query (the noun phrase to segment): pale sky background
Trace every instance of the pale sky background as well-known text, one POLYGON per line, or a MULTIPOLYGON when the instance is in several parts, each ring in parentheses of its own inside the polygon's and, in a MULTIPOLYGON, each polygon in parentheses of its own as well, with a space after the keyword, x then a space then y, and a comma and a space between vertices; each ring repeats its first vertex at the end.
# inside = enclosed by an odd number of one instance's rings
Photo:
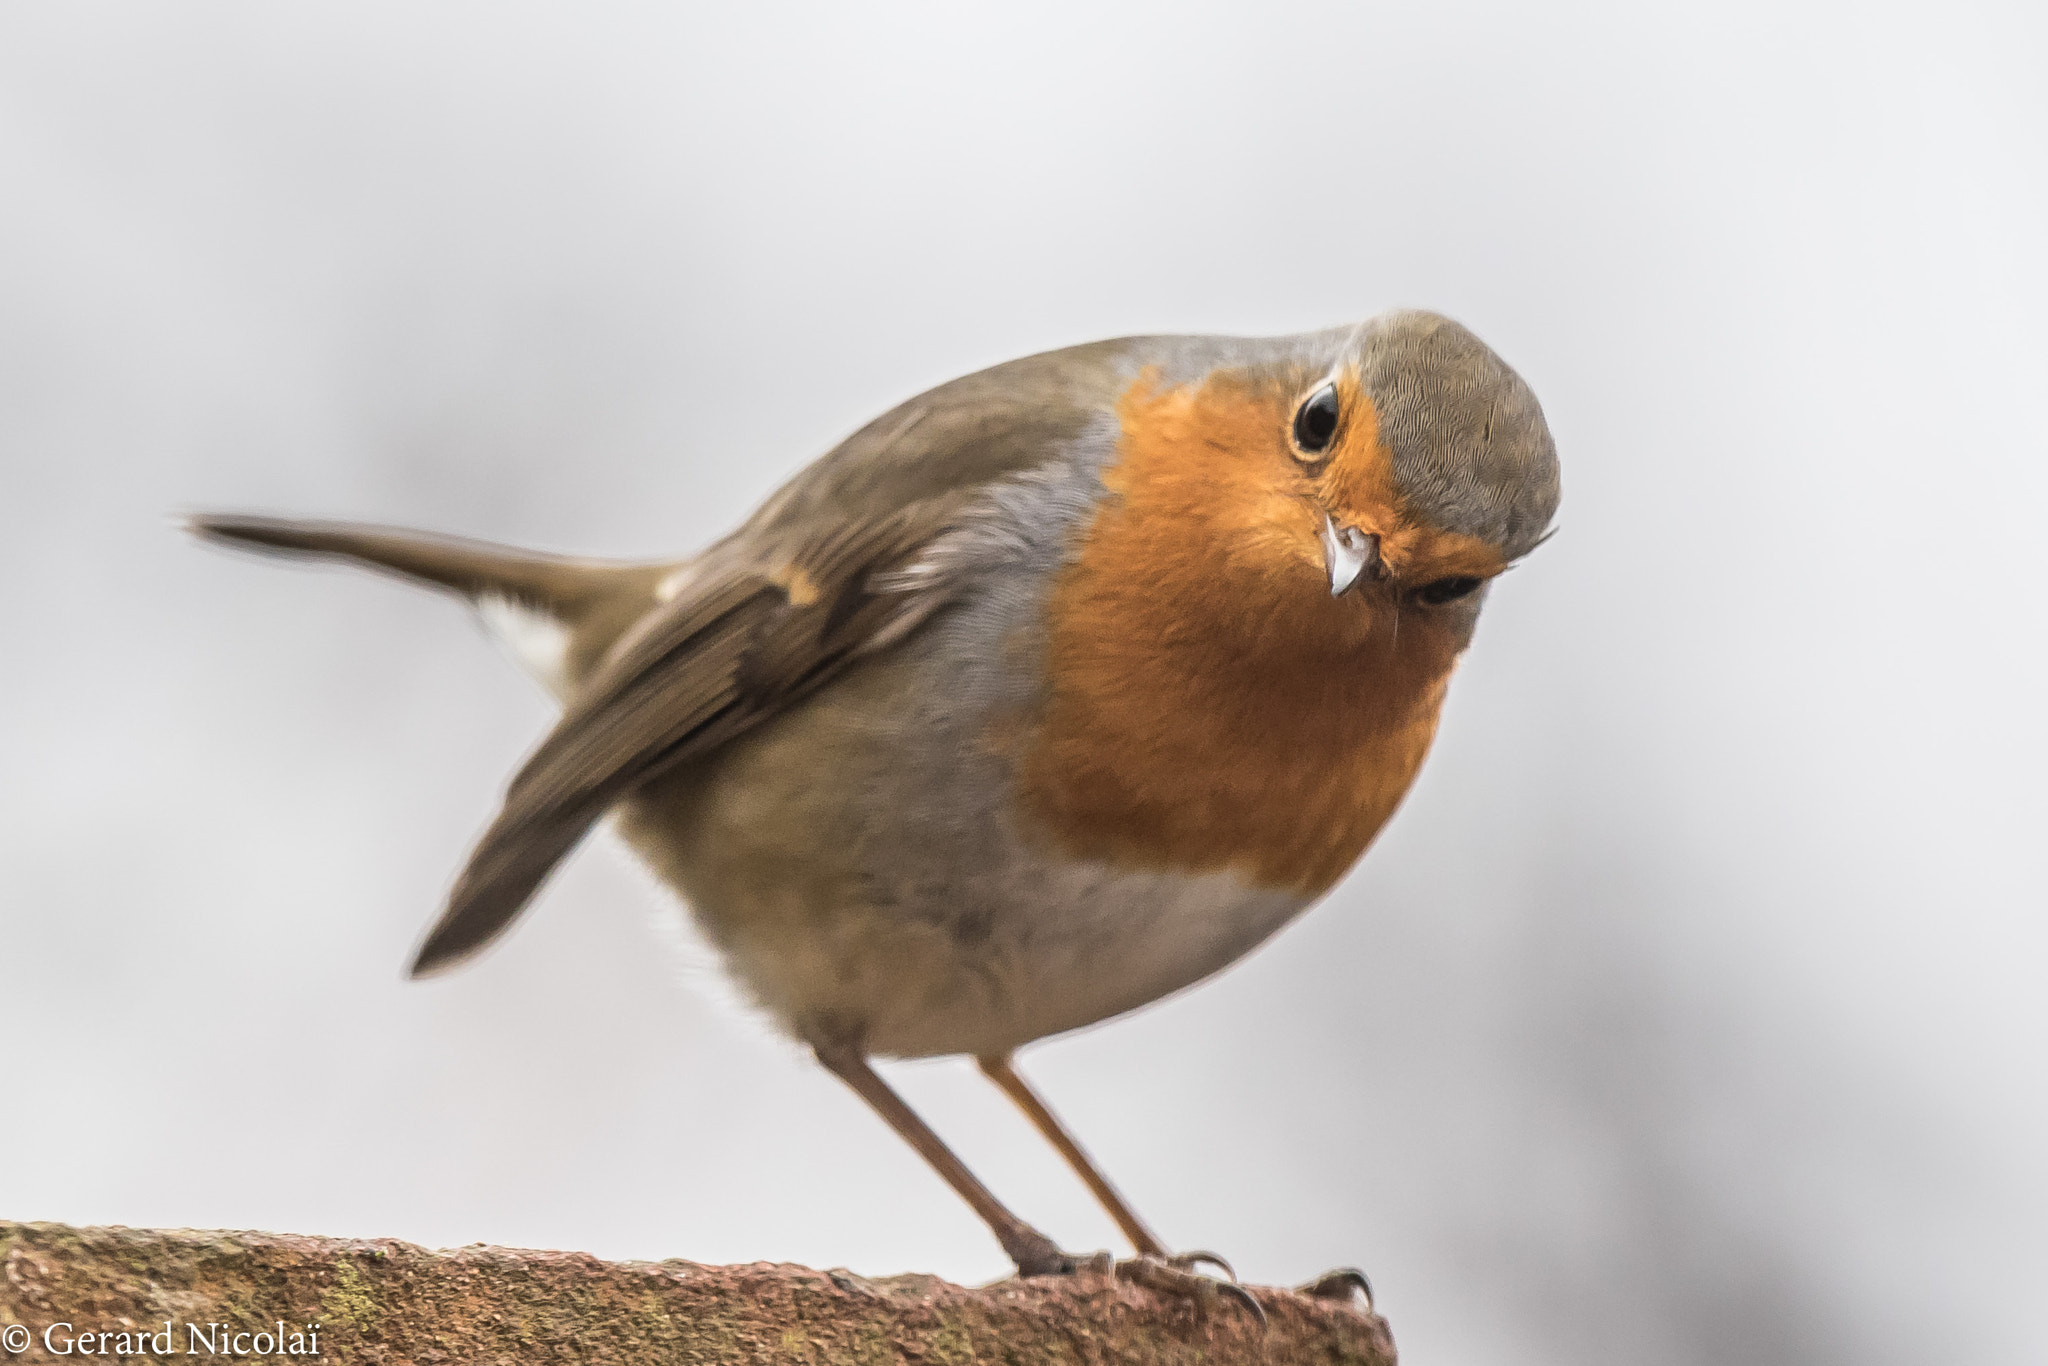
MULTIPOLYGON (((918 389, 1013 355, 1133 331, 1286 333, 1416 304, 1466 321, 1528 377, 1548 411, 1566 470, 1561 533, 1493 596, 1425 776, 1379 846, 1330 900, 1237 970, 1160 1008, 1026 1053, 1023 1064, 1170 1242, 1220 1250, 1261 1283, 1363 1264, 1411 1363, 2039 1363, 2048 1260, 2047 638, 2039 579, 2048 491, 2048 11, 2039 5, 778 6, 65 4, 0 9, 0 773, 0 989, 6 1033, 0 1217, 369 1235, 994 1278, 1007 1264, 971 1214, 839 1085, 655 946, 670 903, 607 836, 585 849, 498 953, 444 981, 402 982, 408 954, 549 708, 453 604, 365 576, 292 570, 189 545, 166 517, 204 507, 373 518, 587 553, 667 555, 701 546, 844 433, 918 389)), ((967 1064, 942 1061, 888 1072, 1013 1206, 1072 1248, 1115 1245, 1108 1220, 967 1064)))

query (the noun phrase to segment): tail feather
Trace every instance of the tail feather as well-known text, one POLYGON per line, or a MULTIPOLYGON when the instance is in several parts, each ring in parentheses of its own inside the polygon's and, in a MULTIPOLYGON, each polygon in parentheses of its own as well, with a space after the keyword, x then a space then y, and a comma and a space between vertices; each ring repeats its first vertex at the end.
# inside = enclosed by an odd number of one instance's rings
POLYGON ((188 519, 188 529, 202 537, 284 555, 352 561, 473 599, 501 598, 531 605, 559 617, 572 617, 608 579, 645 571, 639 566, 564 557, 441 534, 361 524, 228 514, 201 514, 188 519))
POLYGON ((514 659, 558 699, 565 700, 621 633, 658 601, 657 584, 677 566, 564 557, 445 535, 371 525, 226 514, 202 514, 188 519, 188 529, 201 537, 279 555, 349 561, 466 597, 485 626, 514 659))

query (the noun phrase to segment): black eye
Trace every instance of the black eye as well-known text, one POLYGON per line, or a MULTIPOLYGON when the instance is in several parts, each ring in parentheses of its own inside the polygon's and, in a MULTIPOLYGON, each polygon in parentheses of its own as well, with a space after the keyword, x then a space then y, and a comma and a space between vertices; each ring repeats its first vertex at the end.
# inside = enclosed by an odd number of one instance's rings
POLYGON ((1431 605, 1441 605, 1468 596, 1481 585, 1482 580, 1476 577, 1456 576, 1436 580, 1424 585, 1415 591, 1416 600, 1431 605))
POLYGON ((1296 413, 1293 426, 1294 440, 1300 454, 1313 458, 1328 450, 1337 429, 1340 411, 1338 397, 1333 384, 1326 384, 1307 398, 1296 413))

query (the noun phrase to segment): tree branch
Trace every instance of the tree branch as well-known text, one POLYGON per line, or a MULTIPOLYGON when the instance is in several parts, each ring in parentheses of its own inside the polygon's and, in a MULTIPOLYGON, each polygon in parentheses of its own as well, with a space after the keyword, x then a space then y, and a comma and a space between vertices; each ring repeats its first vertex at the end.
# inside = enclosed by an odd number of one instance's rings
POLYGON ((821 1366, 1107 1363, 1345 1363, 1349 1366, 1395 1366, 1394 1348, 1385 1321, 1363 1311, 1276 1290, 1255 1291, 1271 1322, 1263 1335, 1242 1307, 1176 1301, 1098 1273, 965 1289, 922 1274, 875 1279, 786 1265, 707 1266, 682 1261, 607 1263, 585 1254, 474 1247, 436 1252, 393 1240, 360 1241, 266 1234, 90 1228, 0 1222, 0 1363, 119 1358, 190 1362, 207 1356, 403 1366, 407 1363, 810 1363, 821 1366))

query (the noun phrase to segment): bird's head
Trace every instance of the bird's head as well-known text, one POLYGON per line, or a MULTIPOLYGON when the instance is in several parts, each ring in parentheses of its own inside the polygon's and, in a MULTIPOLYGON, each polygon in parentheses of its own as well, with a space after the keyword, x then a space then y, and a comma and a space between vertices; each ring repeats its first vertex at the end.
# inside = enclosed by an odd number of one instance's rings
POLYGON ((1293 468, 1280 482, 1292 485, 1314 524, 1314 554, 1295 536, 1302 557, 1317 562, 1332 597, 1360 596, 1381 612, 1428 613, 1469 628, 1488 583, 1542 541, 1559 501, 1559 473, 1553 442, 1534 394, 1514 371, 1467 329, 1434 313, 1402 311, 1381 315, 1345 337, 1324 373, 1297 363, 1282 367, 1269 391, 1277 398, 1296 379, 1275 443, 1293 468))
POLYGON ((1121 500, 1101 556, 1129 565, 1128 581, 1178 589, 1205 582, 1214 588, 1207 606, 1238 617, 1236 632, 1315 650, 1349 650, 1378 635, 1453 656, 1469 638, 1488 584, 1543 540, 1560 497, 1554 445, 1533 392, 1512 369, 1466 328, 1435 313, 1397 310, 1353 328, 1180 352, 1147 369, 1124 395, 1121 456, 1105 478, 1121 500))

